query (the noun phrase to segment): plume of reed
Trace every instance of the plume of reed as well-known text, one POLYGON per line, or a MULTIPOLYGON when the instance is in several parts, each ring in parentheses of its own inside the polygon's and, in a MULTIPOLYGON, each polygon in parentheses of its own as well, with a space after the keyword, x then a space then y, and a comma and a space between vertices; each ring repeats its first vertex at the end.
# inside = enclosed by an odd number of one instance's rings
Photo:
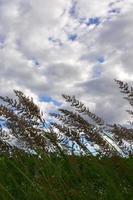
MULTIPOLYGON (((16 138, 21 142, 25 144, 26 144, 27 148, 32 149, 36 151, 44 150, 47 154, 50 148, 56 144, 54 141, 55 138, 53 133, 48 131, 44 131, 45 121, 42 117, 41 114, 40 110, 37 105, 35 105, 32 98, 27 97, 20 91, 14 90, 15 95, 18 99, 18 101, 8 97, 4 97, 0 96, 0 99, 4 101, 7 105, 0 105, 0 116, 2 116, 5 120, 5 126, 10 130, 10 134, 14 136, 16 138)), ((1 146, 3 149, 2 144, 4 143, 1 143, 1 146)), ((54 147, 55 149, 58 147, 54 147)))
POLYGON ((97 124, 100 125, 104 125, 104 120, 95 114, 91 112, 90 112, 89 108, 88 108, 81 102, 74 97, 76 96, 72 96, 72 97, 68 95, 62 94, 64 95, 62 95, 66 102, 72 103, 71 104, 71 106, 75 107, 78 112, 88 116, 97 124))
MULTIPOLYGON (((115 125, 109 125, 105 124, 104 120, 95 114, 91 112, 89 108, 86 107, 83 103, 78 100, 74 96, 64 95, 65 94, 62 95, 66 102, 70 103, 72 107, 76 108, 76 112, 74 112, 64 109, 59 109, 59 113, 52 113, 51 115, 57 119, 62 122, 63 126, 55 124, 58 129, 63 133, 62 137, 73 140, 77 138, 74 135, 80 137, 80 133, 83 133, 83 135, 87 142, 91 144, 98 145, 100 148, 100 154, 109 156, 112 155, 126 155, 130 153, 131 155, 131 148, 124 142, 126 142, 132 146, 133 136, 133 129, 124 127, 123 126, 114 124, 115 125), (92 119, 95 123, 93 124, 89 123, 83 116, 85 115, 92 119), (74 132, 75 134, 71 137, 70 133, 74 132), (66 133, 67 133, 67 137, 66 138, 66 133)), ((115 80, 121 90, 121 92, 127 95, 127 97, 123 97, 128 101, 131 106, 133 106, 133 87, 129 88, 128 84, 118 80, 115 80)), ((127 112, 131 115, 133 115, 133 111, 129 110, 127 112)), ((80 143, 78 143, 81 148, 83 149, 84 144, 82 142, 82 148, 80 143)))
POLYGON ((72 150, 71 152, 75 151, 73 149, 75 145, 77 145, 88 155, 92 154, 91 153, 87 148, 81 141, 81 138, 78 132, 71 129, 64 125, 59 124, 55 123, 52 123, 53 126, 59 130, 58 137, 58 142, 62 145, 62 149, 66 148, 64 149, 66 150, 67 148, 67 152, 70 148, 72 150), (72 145, 71 147, 70 143, 71 141, 72 145))
MULTIPOLYGON (((118 80, 115 79, 115 81, 118 85, 120 89, 120 92, 125 94, 127 96, 124 96, 124 99, 126 99, 132 108, 133 106, 133 87, 131 87, 133 86, 129 87, 128 83, 118 80)), ((133 111, 131 110, 125 110, 130 114, 133 118, 133 111)))
MULTIPOLYGON (((119 153, 113 146, 113 145, 108 142, 108 140, 104 139, 102 132, 102 128, 100 131, 99 129, 96 125, 92 124, 91 124, 82 117, 81 114, 76 113, 78 112, 74 112, 67 110, 63 109, 59 109, 59 112, 62 114, 56 113, 52 113, 51 115, 63 123, 63 126, 59 125, 59 123, 57 127, 57 123, 53 124, 62 132, 62 140, 69 141, 69 140, 73 141, 77 141, 76 142, 82 150, 86 152, 86 150, 85 141, 91 144, 92 146, 97 145, 100 147, 100 150, 96 149, 94 150, 101 154, 106 155, 120 154, 119 153), (83 143, 79 142, 81 138, 81 134, 84 141, 83 143), (73 138, 71 134, 73 133, 73 138), (77 139, 77 135, 78 137, 78 142, 77 139)), ((99 121, 99 116, 98 118, 95 114, 95 119, 98 119, 98 123, 99 121)))
MULTIPOLYGON (((35 105, 32 98, 26 97, 21 91, 13 90, 18 100, 7 97, 0 96, 0 99, 3 100, 6 105, 0 105, 0 114, 5 120, 5 126, 10 130, 10 134, 12 135, 20 141, 24 141, 26 143, 27 147, 38 151, 42 150, 47 153, 51 151, 51 149, 56 152, 63 154, 63 152, 68 153, 70 149, 72 154, 74 154, 76 145, 80 148, 81 152, 83 152, 88 155, 93 153, 88 149, 87 144, 88 143, 92 146, 94 146, 95 152, 101 155, 111 156, 114 155, 122 155, 132 154, 133 130, 116 124, 112 125, 107 125, 102 118, 93 113, 81 102, 75 98, 75 96, 72 97, 68 95, 62 95, 66 102, 70 103, 71 105, 76 111, 71 111, 62 108, 58 110, 58 113, 51 113, 51 117, 52 116, 57 119, 59 123, 52 122, 48 130, 44 129, 46 123, 41 114, 40 110, 37 105, 35 105), (90 124, 89 120, 84 118, 85 115, 94 122, 90 124), (125 144, 125 142, 129 143, 131 148, 125 144), (57 133, 55 129, 59 131, 57 133)), ((127 95, 125 98, 132 107, 133 105, 133 87, 129 88, 128 84, 118 80, 115 80, 121 90, 121 92, 127 95)), ((14 148, 8 143, 2 140, 2 128, 1 126, 0 149, 1 152, 9 151, 14 148)), ((133 111, 131 110, 126 111, 133 117, 133 111)))
MULTIPOLYGON (((117 125, 115 124, 111 127, 113 128, 112 131, 114 133, 114 137, 116 141, 117 140, 125 150, 125 151, 130 152, 131 155, 133 152, 133 129, 131 128, 127 128, 120 125, 117 125), (126 147, 125 142, 129 143, 130 145, 130 149, 128 144, 128 147, 127 145, 126 147)), ((125 96, 123 98, 127 100, 130 106, 133 107, 133 88, 132 86, 130 87, 127 82, 125 82, 118 80, 115 79, 115 81, 119 87, 120 88, 120 92, 125 94, 125 96)), ((125 111, 132 117, 130 118, 133 118, 133 110, 129 110, 131 109, 125 111)), ((133 122, 131 121, 129 121, 130 125, 133 126, 133 122)))

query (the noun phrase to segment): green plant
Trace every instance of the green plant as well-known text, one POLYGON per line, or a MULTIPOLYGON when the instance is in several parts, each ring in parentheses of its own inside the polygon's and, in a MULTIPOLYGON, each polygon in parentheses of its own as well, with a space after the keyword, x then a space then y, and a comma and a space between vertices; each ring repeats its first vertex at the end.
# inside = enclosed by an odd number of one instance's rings
POLYGON ((104 200, 131 200, 133 191, 132 192, 133 178, 133 159, 128 157, 128 159, 117 157, 107 158, 103 158, 99 159, 93 156, 78 156, 66 155, 67 160, 52 154, 49 158, 43 155, 41 159, 34 155, 27 154, 23 152, 19 152, 10 158, 5 155, 0 156, 0 199, 3 200, 70 200, 97 200, 95 199, 104 200))

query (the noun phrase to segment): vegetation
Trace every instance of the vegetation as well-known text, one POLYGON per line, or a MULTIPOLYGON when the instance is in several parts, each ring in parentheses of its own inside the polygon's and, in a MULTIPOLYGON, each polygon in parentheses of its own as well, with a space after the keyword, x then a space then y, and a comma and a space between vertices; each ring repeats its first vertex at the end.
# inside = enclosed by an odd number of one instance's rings
MULTIPOLYGON (((75 154, 78 148, 78 153, 81 154, 92 155, 92 153, 87 146, 89 144, 94 150, 96 155, 103 156, 131 156, 133 152, 132 150, 133 134, 133 129, 124 127, 120 125, 109 125, 105 124, 104 120, 99 117, 95 114, 91 112, 89 108, 88 108, 74 97, 70 97, 69 95, 63 95, 63 96, 67 102, 71 103, 71 106, 76 109, 76 112, 61 108, 58 113, 51 113, 51 116, 55 117, 59 122, 53 122, 46 130, 46 123, 41 114, 40 110, 37 105, 34 104, 33 100, 26 96, 20 91, 14 90, 16 96, 18 100, 7 97, 0 97, 1 101, 2 99, 6 105, 0 104, 0 115, 5 121, 4 126, 8 128, 10 135, 14 136, 21 145, 28 150, 31 149, 37 152, 43 152, 47 153, 51 152, 55 152, 58 154, 75 154), (84 117, 85 115, 88 119, 84 117)), ((133 87, 129 88, 128 84, 118 80, 115 80, 119 86, 122 92, 126 95, 125 99, 129 102, 130 106, 133 106, 133 87)), ((1 130, 0 145, 1 153, 5 151, 11 152, 11 150, 15 150, 17 147, 13 146, 5 141, 2 136, 6 134, 1 126, 1 130)), ((131 110, 126 111, 133 117, 133 111, 131 110)))
POLYGON ((132 191, 133 181, 133 159, 128 157, 128 159, 117 157, 97 159, 96 157, 88 156, 66 156, 66 159, 61 158, 54 155, 50 157, 44 156, 43 155, 41 159, 34 155, 28 155, 28 156, 21 152, 19 152, 12 157, 11 159, 6 156, 1 156, 0 161, 0 199, 3 200, 98 200, 132 200, 133 190, 132 191))
MULTIPOLYGON (((111 125, 107 124, 100 117, 93 113, 82 103, 75 98, 68 95, 63 95, 66 102, 70 103, 72 110, 61 108, 55 113, 49 113, 53 118, 53 122, 48 126, 41 113, 40 109, 34 103, 32 98, 27 97, 20 91, 14 90, 16 97, 15 99, 0 96, 0 99, 4 102, 0 106, 1 125, 0 134, 0 200, 6 200, 10 199, 19 200, 57 200, 89 200, 101 199, 110 200, 128 200, 132 199, 133 193, 132 187, 133 185, 133 161, 132 157, 133 153, 133 135, 132 122, 130 122, 130 128, 115 124, 111 125), (12 136, 16 140, 15 145, 8 139, 12 136)), ((128 84, 118 80, 115 80, 131 107, 133 106, 133 88, 128 86, 128 84)), ((126 110, 132 116, 133 116, 133 110, 126 110)))

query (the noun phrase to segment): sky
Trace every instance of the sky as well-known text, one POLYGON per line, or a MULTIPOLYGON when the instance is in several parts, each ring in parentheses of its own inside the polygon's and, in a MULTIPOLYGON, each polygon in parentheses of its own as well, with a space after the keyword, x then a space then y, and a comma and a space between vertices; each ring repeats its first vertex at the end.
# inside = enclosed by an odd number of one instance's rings
POLYGON ((59 107, 64 105, 64 101, 60 94, 65 94, 74 95, 89 107, 91 111, 103 118, 108 123, 119 123, 124 124, 130 118, 124 110, 129 109, 128 103, 124 99, 113 79, 119 79, 127 82, 132 85, 133 81, 133 5, 133 0, 55 0, 4 0, 0 0, 0 95, 13 97, 13 89, 21 90, 25 94, 34 98, 34 102, 38 104, 44 113, 45 117, 49 119, 48 113, 55 110, 59 107))

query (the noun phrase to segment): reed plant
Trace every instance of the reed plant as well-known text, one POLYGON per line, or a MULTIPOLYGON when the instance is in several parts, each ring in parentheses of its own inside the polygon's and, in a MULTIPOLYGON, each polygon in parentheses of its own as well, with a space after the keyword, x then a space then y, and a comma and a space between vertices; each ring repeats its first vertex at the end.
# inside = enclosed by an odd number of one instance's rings
MULTIPOLYGON (((48 126, 42 115, 41 111, 38 106, 34 103, 32 98, 26 96, 20 91, 14 90, 15 95, 14 99, 7 97, 0 96, 1 101, 4 103, 0 105, 0 114, 2 122, 0 130, 0 200, 93 200, 97 199, 102 200, 131 200, 133 196, 133 161, 132 157, 133 151, 133 135, 132 122, 130 122, 130 128, 117 124, 106 124, 104 120, 95 114, 74 96, 62 95, 66 102, 70 104, 73 109, 60 108, 56 113, 50 113, 53 122, 48 126), (10 138, 15 138, 16 143, 14 144, 10 138)), ((133 88, 128 86, 128 84, 118 80, 115 80, 119 87, 121 92, 125 94, 125 98, 129 103, 132 109, 133 103, 133 88)), ((133 112, 131 109, 126 111, 133 117, 133 112)))

